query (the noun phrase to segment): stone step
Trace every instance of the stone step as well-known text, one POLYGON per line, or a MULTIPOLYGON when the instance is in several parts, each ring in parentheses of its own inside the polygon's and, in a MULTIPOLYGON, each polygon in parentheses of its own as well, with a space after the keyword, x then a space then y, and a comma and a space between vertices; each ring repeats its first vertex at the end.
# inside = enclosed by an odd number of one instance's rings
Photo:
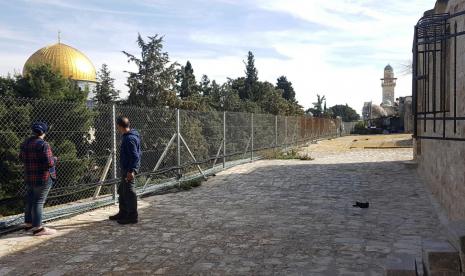
MULTIPOLYGON (((450 244, 455 250, 459 251, 459 255, 461 266, 461 271, 465 272, 465 220, 449 220, 449 219, 443 209, 438 205, 434 207, 437 209, 439 218, 443 226, 445 231, 442 233, 446 235, 446 238, 450 244)), ((462 275, 465 275, 463 272, 462 275)))
POLYGON ((417 276, 416 269, 416 261, 414 256, 407 254, 391 254, 387 259, 385 263, 385 276, 417 276))
POLYGON ((449 242, 445 241, 423 241, 422 248, 423 261, 424 267, 425 275, 432 276, 441 276, 445 275, 450 276, 460 276, 461 266, 459 253, 449 242))
POLYGON ((404 161, 403 163, 407 168, 412 169, 417 169, 418 167, 418 162, 414 160, 410 160, 408 161, 404 161))
POLYGON ((465 271, 465 221, 449 221, 446 225, 447 232, 449 241, 454 247, 459 249, 460 251, 460 256, 462 268, 462 271, 465 271))

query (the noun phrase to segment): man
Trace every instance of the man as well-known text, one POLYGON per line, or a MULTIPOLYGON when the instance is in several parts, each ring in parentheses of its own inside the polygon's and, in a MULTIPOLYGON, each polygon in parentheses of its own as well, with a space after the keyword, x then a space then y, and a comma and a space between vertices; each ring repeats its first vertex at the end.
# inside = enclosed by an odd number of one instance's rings
POLYGON ((120 148, 120 166, 122 179, 118 188, 119 200, 119 210, 118 214, 109 217, 110 220, 115 220, 120 224, 134 224, 138 222, 137 199, 135 188, 135 175, 137 174, 140 167, 141 156, 140 141, 140 136, 138 132, 130 128, 130 123, 128 117, 119 117, 116 122, 118 130, 122 135, 122 140, 120 148))
POLYGON ((25 221, 25 230, 32 230, 33 235, 38 236, 55 234, 56 230, 42 226, 42 217, 43 207, 49 192, 56 178, 56 171, 55 169, 56 159, 53 155, 50 147, 48 143, 43 140, 48 129, 47 123, 37 122, 32 125, 33 136, 25 140, 20 149, 20 160, 24 163, 25 181, 27 193, 26 196, 25 221))

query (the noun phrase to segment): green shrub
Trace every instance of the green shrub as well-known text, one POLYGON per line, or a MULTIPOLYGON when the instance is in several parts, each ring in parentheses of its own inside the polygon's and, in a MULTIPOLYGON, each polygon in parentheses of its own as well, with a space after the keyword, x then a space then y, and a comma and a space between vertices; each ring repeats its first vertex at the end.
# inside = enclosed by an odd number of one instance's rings
POLYGON ((201 184, 204 180, 200 178, 199 179, 195 179, 187 181, 181 182, 180 187, 183 190, 189 190, 193 188, 201 186, 201 184))
POLYGON ((308 161, 315 160, 308 153, 304 153, 300 152, 296 148, 292 148, 286 151, 280 150, 270 150, 264 153, 263 154, 264 159, 277 160, 303 160, 308 161))

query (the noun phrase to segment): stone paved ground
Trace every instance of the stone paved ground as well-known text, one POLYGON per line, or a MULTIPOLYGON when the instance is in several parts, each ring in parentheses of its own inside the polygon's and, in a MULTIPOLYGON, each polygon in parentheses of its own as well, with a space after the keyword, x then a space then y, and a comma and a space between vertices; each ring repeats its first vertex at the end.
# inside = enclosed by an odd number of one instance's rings
MULTIPOLYGON (((421 239, 440 237, 439 222, 431 206, 429 197, 421 182, 401 161, 411 159, 411 149, 392 149, 388 150, 347 150, 329 154, 319 151, 314 161, 261 161, 236 167, 221 173, 194 190, 146 198, 141 201, 140 224, 133 226, 120 226, 104 219, 115 211, 115 207, 105 208, 70 219, 54 222, 53 226, 60 230, 60 235, 50 238, 34 238, 21 233, 0 237, 0 275, 60 274, 77 275, 101 274, 124 275, 131 274, 206 275, 382 275, 384 261, 388 254, 398 252, 419 254, 421 239), (370 200, 370 208, 365 210, 352 208, 353 202, 360 199, 370 200)), ((335 143, 350 144, 350 137, 322 143, 335 143)), ((308 150, 315 150, 315 145, 308 150)))

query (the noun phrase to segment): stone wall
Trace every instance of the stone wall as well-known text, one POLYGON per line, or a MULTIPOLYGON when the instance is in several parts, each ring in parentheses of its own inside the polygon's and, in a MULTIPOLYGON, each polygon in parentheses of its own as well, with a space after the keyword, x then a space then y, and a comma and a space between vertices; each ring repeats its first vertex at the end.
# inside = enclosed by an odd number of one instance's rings
POLYGON ((447 212, 451 219, 465 219, 465 142, 449 141, 440 141, 423 139, 420 144, 421 150, 421 154, 417 156, 419 173, 420 173, 432 192, 447 212))
POLYGON ((406 97, 400 97, 399 100, 399 115, 401 118, 403 122, 404 128, 404 132, 407 133, 413 133, 413 122, 412 103, 412 99, 411 95, 406 97))
MULTIPOLYGON (((415 157, 419 164, 418 169, 419 173, 425 180, 430 189, 445 209, 451 219, 465 219, 465 141, 458 141, 442 140, 444 127, 446 137, 454 139, 459 138, 465 138, 465 121, 457 121, 457 132, 454 132, 454 121, 446 121, 445 127, 442 121, 436 121, 436 128, 431 118, 435 115, 429 114, 430 119, 426 121, 426 131, 424 120, 417 120, 418 125, 417 132, 419 136, 437 137, 441 139, 422 139, 414 143, 415 157)), ((454 116, 453 94, 454 80, 454 51, 453 38, 448 40, 445 49, 445 87, 445 117, 454 116)), ((465 36, 460 36, 457 40, 457 95, 457 116, 465 117, 465 36)), ((433 11, 428 11, 424 14, 439 13, 448 13, 453 14, 465 10, 465 0, 438 0, 433 11)), ((423 83, 417 87, 418 97, 416 106, 421 113, 425 98, 421 93, 426 88, 432 91, 432 80, 423 83)), ((458 28, 458 32, 465 31, 465 15, 453 17, 448 20, 453 34, 456 21, 458 28)), ((418 64, 420 68, 428 67, 433 72, 432 58, 424 65, 425 60, 418 58, 418 64)), ((436 75, 436 83, 440 83, 440 74, 436 75)), ((440 112, 436 116, 442 117, 444 113, 440 112)), ((432 101, 431 94, 426 100, 432 101)), ((441 91, 441 87, 437 87, 437 91, 441 91)))
POLYGON ((413 120, 412 107, 411 103, 405 105, 405 112, 403 113, 404 131, 406 133, 413 133, 413 128, 414 130, 413 124, 413 120))

